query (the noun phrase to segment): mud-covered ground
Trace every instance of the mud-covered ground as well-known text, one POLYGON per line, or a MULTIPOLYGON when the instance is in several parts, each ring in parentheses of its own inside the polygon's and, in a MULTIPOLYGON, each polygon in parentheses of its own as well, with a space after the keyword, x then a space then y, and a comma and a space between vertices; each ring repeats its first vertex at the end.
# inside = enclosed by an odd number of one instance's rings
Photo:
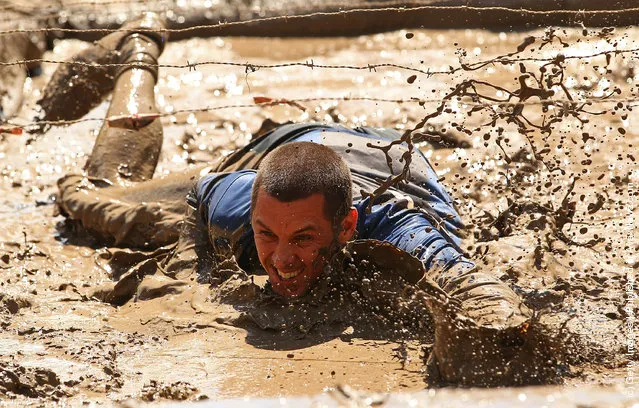
MULTIPOLYGON (((636 356, 633 331, 637 236, 637 133, 635 52, 615 53, 637 47, 638 30, 568 30, 503 33, 475 30, 393 32, 354 38, 304 39, 208 38, 168 43, 160 64, 185 64, 210 60, 243 63, 247 66, 201 65, 194 68, 161 68, 156 99, 163 117, 165 140, 156 178, 213 160, 248 142, 265 121, 319 121, 410 129, 434 111, 454 88, 458 91, 426 125, 429 134, 418 146, 425 153, 452 194, 468 227, 465 249, 475 261, 512 286, 547 323, 561 328, 569 356, 561 368, 564 387, 604 384, 626 392, 636 356), (177 110, 232 105, 253 105, 255 96, 277 99, 328 98, 324 100, 234 108, 170 115, 177 110), (558 54, 597 57, 568 59, 544 68, 552 83, 537 84, 532 77, 519 82, 524 72, 540 77, 541 58, 553 59, 558 54), (318 64, 362 66, 383 62, 421 69, 428 74, 393 67, 371 69, 319 68, 318 64), (529 105, 503 106, 496 102, 512 93, 512 103, 531 89, 554 89, 555 94, 530 94, 529 105), (518 51, 523 51, 509 58, 520 59, 458 69, 462 60, 467 65, 518 51), (313 65, 257 69, 254 65, 312 61, 313 65), (540 96, 565 102, 546 108, 534 103, 540 96), (358 97, 408 100, 404 103, 345 99, 358 97)), ((310 395, 339 384, 377 392, 422 390, 428 385, 423 361, 430 347, 416 340, 390 341, 350 327, 302 327, 281 332, 231 326, 240 311, 216 301, 216 292, 201 284, 185 295, 164 296, 113 307, 90 296, 111 277, 102 260, 110 250, 67 224, 55 211, 56 180, 65 173, 81 171, 101 122, 91 121, 51 129, 44 133, 0 134, 0 327, 0 403, 108 403, 135 398, 143 401, 216 399, 310 395)), ((37 110, 34 105, 56 65, 44 64, 43 74, 25 82, 25 104, 15 122, 30 123, 37 110)), ((67 59, 87 45, 79 40, 61 40, 43 57, 54 60, 67 59)), ((103 119, 109 101, 105 101, 85 117, 103 119)), ((551 395, 553 389, 526 391, 551 395)))

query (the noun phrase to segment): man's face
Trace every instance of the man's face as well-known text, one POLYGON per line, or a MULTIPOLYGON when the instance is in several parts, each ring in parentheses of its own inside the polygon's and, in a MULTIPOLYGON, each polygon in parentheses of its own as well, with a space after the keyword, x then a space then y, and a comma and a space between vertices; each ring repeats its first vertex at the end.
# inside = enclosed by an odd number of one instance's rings
MULTIPOLYGON (((314 194, 306 198, 289 202, 282 202, 260 189, 252 215, 252 223, 258 255, 261 263, 267 272, 274 291, 282 296, 291 297, 303 295, 313 284, 321 273, 330 255, 330 250, 335 239, 331 221, 326 217, 324 211, 325 199, 323 194, 314 194)), ((338 233, 337 240, 346 242, 353 235, 354 224, 352 230, 338 233)), ((355 222, 357 218, 354 208, 355 222)))

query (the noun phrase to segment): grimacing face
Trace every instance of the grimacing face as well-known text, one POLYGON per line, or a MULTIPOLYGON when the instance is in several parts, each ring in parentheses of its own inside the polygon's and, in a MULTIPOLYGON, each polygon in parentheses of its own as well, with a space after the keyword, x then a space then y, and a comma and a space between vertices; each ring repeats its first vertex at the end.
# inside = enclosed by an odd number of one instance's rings
POLYGON ((251 219, 259 260, 266 271, 274 291, 285 297, 297 297, 307 292, 322 272, 330 254, 330 248, 336 239, 338 245, 343 245, 353 236, 357 222, 357 212, 353 207, 341 223, 341 228, 335 236, 331 221, 324 214, 325 199, 323 194, 317 193, 305 198, 289 202, 282 202, 260 189, 257 196, 257 202, 254 207, 251 219))

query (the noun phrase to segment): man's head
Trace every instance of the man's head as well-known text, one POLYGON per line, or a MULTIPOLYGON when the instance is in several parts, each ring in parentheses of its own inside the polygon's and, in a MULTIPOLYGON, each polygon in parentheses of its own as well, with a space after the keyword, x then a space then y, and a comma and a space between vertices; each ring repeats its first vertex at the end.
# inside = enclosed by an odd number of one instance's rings
POLYGON ((260 165, 253 185, 251 207, 251 221, 260 262, 267 272, 274 291, 283 296, 298 296, 304 294, 316 280, 322 271, 326 262, 335 249, 344 244, 353 236, 357 222, 357 212, 352 206, 352 196, 350 172, 345 162, 332 150, 322 145, 309 142, 295 142, 282 145, 267 155, 260 165))

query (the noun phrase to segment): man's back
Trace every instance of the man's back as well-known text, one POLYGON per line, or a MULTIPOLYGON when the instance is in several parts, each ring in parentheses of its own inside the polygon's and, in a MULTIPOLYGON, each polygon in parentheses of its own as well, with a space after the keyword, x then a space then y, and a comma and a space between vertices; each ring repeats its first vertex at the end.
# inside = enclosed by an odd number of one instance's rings
POLYGON ((362 192, 372 192, 391 176, 401 172, 410 148, 405 144, 397 144, 388 149, 391 142, 401 137, 396 131, 386 129, 359 128, 354 130, 343 127, 317 124, 298 124, 282 126, 266 134, 228 158, 217 170, 223 173, 213 173, 203 177, 188 200, 190 205, 198 210, 209 227, 211 241, 215 247, 230 247, 242 267, 251 269, 254 251, 253 232, 250 225, 250 205, 252 184, 256 174, 255 170, 244 170, 228 173, 223 172, 239 167, 255 169, 266 155, 276 147, 286 143, 307 141, 325 145, 342 157, 350 169, 353 182, 353 203, 359 214, 357 229, 359 238, 386 241, 422 259, 427 266, 434 262, 449 264, 461 259, 459 230, 464 227, 450 197, 438 181, 436 174, 422 153, 416 149, 412 151, 408 180, 388 189, 370 203, 370 198, 363 197, 362 192))

